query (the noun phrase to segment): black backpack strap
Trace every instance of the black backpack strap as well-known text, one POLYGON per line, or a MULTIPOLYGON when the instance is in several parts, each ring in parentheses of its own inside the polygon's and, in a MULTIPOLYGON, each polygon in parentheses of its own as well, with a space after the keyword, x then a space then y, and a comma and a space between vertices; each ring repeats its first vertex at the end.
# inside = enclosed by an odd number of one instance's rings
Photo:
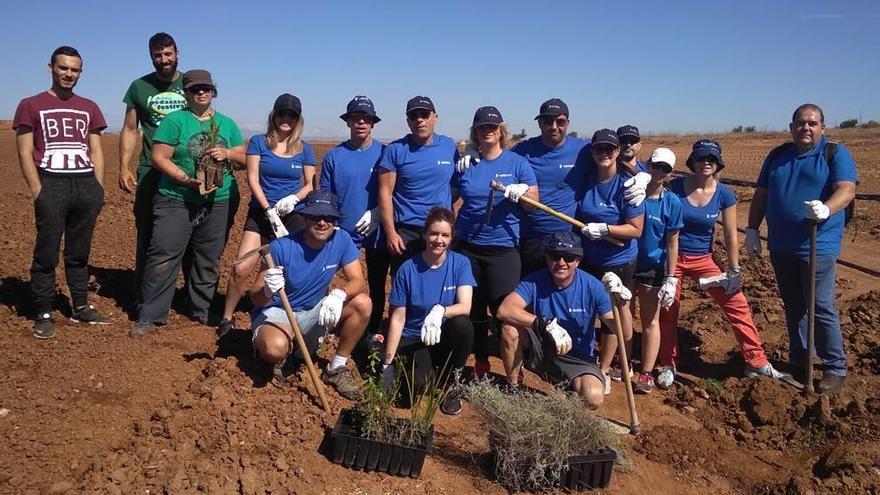
MULTIPOLYGON (((839 144, 835 142, 827 141, 825 147, 824 153, 825 159, 829 169, 834 169, 834 161, 839 144)), ((854 216, 855 204, 855 198, 845 207, 845 226, 849 225, 854 216)))

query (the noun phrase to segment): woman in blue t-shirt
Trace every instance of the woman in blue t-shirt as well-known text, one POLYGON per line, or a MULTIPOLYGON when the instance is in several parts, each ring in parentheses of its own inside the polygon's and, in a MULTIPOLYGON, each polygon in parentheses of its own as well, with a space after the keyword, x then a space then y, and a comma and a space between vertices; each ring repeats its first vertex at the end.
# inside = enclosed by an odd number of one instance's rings
MULTIPOLYGON (((576 218, 586 224, 581 233, 584 239, 584 254, 580 267, 601 281, 606 272, 613 272, 625 286, 630 286, 634 275, 638 253, 637 240, 641 236, 644 220, 644 203, 633 207, 624 198, 624 183, 628 177, 617 173, 617 159, 620 152, 618 135, 610 129, 600 129, 594 133, 589 149, 582 152, 578 160, 592 160, 594 172, 587 174, 578 192, 578 203, 576 218), (608 237, 619 242, 608 242, 608 237)), ((599 364, 602 372, 608 374, 616 352, 617 340, 613 332, 603 324, 600 340, 601 345, 599 364)), ((628 352, 631 348, 632 332, 632 318, 629 301, 615 297, 621 318, 621 323, 628 352)), ((613 370, 610 377, 619 381, 622 375, 620 370, 613 370)))
MULTIPOLYGON (((415 376, 408 379, 416 384, 423 384, 430 371, 443 372, 441 383, 450 383, 456 373, 460 373, 465 364, 473 343, 473 328, 469 316, 473 289, 476 285, 468 259, 449 249, 454 233, 454 214, 446 208, 437 205, 429 211, 423 231, 426 246, 423 252, 405 261, 397 271, 393 281, 389 303, 389 323, 382 365, 383 379, 386 384, 393 382, 395 370, 392 364, 396 355, 404 355, 413 361, 402 364, 404 370, 414 369, 415 376)), ((440 405, 443 413, 455 415, 461 411, 460 397, 453 393, 440 405)))
POLYGON ((493 107, 481 107, 476 111, 470 133, 471 146, 479 151, 480 162, 461 172, 455 171, 452 178, 453 196, 460 196, 462 200, 456 223, 456 251, 468 257, 477 284, 471 310, 471 318, 475 326, 474 347, 475 361, 474 372, 479 379, 489 372, 488 335, 490 324, 487 308, 493 320, 501 303, 520 281, 521 265, 518 249, 522 209, 533 209, 523 204, 518 206, 519 199, 524 195, 537 200, 538 194, 536 178, 529 162, 521 156, 506 149, 509 142, 509 133, 497 108, 493 107), (490 185, 493 180, 504 185, 504 194, 495 194, 491 210, 487 211, 487 202, 492 195, 490 185))
MULTIPOLYGON (((737 235, 736 198, 732 190, 718 181, 718 174, 724 167, 720 143, 705 139, 695 142, 686 164, 693 174, 672 181, 670 188, 681 200, 683 224, 679 237, 679 254, 674 275, 679 280, 685 276, 695 279, 707 279, 707 291, 728 318, 746 364, 744 375, 748 377, 765 376, 780 380, 784 376, 774 369, 767 359, 747 301, 741 290, 741 275, 737 235), (727 271, 724 275, 712 257, 714 228, 719 216, 724 230, 724 243, 728 261, 727 271)), ((681 293, 680 286, 669 309, 661 309, 660 318, 661 342, 659 354, 660 371, 657 378, 657 386, 666 389, 674 382, 678 348, 677 328, 681 293)))
POLYGON ((650 393, 654 386, 653 372, 660 345, 659 309, 672 304, 679 280, 674 276, 678 254, 678 235, 683 225, 680 198, 665 188, 674 168, 676 158, 673 152, 667 148, 656 148, 646 166, 652 178, 646 189, 644 229, 638 243, 638 253, 633 291, 638 296, 640 317, 643 326, 641 372, 633 392, 645 394, 650 393))
MULTIPOLYGON (((294 206, 312 190, 316 159, 311 145, 301 140, 304 122, 300 100, 295 96, 283 93, 276 100, 268 119, 267 133, 253 136, 249 142, 246 155, 247 179, 252 195, 237 256, 241 256, 278 237, 283 237, 304 227, 302 219, 292 213, 294 206)), ((221 337, 234 328, 233 313, 247 285, 247 279, 256 266, 259 257, 255 256, 233 266, 228 282, 223 315, 216 332, 221 337)))

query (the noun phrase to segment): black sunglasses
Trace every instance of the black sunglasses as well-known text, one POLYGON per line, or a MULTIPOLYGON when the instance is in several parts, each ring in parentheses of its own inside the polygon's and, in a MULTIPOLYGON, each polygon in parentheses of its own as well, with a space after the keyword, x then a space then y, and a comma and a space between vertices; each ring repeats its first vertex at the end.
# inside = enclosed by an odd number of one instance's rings
POLYGON ((310 215, 304 215, 305 218, 310 221, 316 223, 323 221, 327 223, 334 223, 338 220, 335 216, 327 215, 316 216, 310 215))
POLYGON ((431 112, 427 110, 419 109, 421 110, 414 110, 407 113, 407 118, 410 120, 426 119, 430 117, 431 112))
POLYGON ((193 94, 197 94, 205 92, 212 92, 214 89, 214 87, 210 85, 197 85, 189 88, 186 91, 193 94))
POLYGON ((297 120, 299 118, 299 114, 291 110, 283 110, 276 112, 276 116, 279 117, 285 117, 293 120, 297 120))
POLYGON ((567 263, 571 263, 577 260, 578 256, 573 254, 559 253, 546 253, 553 262, 556 262, 561 259, 567 263))
POLYGON ((550 127, 555 123, 557 127, 562 127, 566 126, 569 122, 567 118, 563 117, 554 117, 548 116, 546 117, 540 117, 539 121, 546 127, 550 127))
POLYGON ((591 147, 592 151, 599 154, 609 154, 613 152, 617 147, 607 144, 600 144, 591 147))

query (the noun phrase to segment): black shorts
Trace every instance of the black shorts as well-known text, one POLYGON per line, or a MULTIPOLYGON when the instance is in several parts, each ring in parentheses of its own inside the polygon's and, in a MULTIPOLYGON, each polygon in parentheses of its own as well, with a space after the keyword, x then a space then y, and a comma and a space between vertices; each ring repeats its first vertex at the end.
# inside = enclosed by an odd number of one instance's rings
POLYGON ((595 362, 581 359, 571 355, 565 355, 561 356, 556 356, 551 359, 544 359, 537 369, 528 368, 543 379, 554 384, 559 384, 564 383, 570 385, 574 379, 584 375, 589 375, 597 377, 603 385, 605 379, 602 372, 595 362))
MULTIPOLYGON (((589 273, 601 281, 605 273, 610 272, 615 273, 621 280, 624 286, 629 288, 634 278, 637 260, 633 259, 630 263, 601 267, 587 264, 582 261, 579 268, 589 273)), ((614 335, 615 331, 608 327, 603 322, 599 333, 605 334, 614 335)))
MULTIPOLYGON (((270 240, 275 238, 274 233, 263 209, 258 206, 250 205, 244 227, 244 232, 252 232, 259 233, 261 237, 270 240)), ((291 234, 304 228, 305 226, 304 220, 298 214, 290 213, 280 218, 282 222, 291 234)))
POLYGON ((663 280, 666 276, 665 267, 661 267, 659 268, 650 268, 640 271, 636 271, 634 278, 636 282, 641 285, 653 288, 659 288, 662 286, 663 280))
POLYGON ((521 266, 522 276, 524 277, 536 271, 547 268, 544 255, 545 248, 548 237, 540 237, 542 238, 521 239, 518 247, 521 261, 521 266))

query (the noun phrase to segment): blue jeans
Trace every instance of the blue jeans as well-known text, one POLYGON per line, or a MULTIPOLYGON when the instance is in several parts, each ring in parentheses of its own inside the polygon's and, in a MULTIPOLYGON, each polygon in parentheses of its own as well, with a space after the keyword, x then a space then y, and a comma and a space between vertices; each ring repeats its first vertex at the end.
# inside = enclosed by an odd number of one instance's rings
MULTIPOLYGON (((815 333, 814 338, 816 353, 821 359, 823 372, 829 375, 846 376, 846 356, 845 356, 838 312, 835 306, 836 266, 836 255, 816 255, 815 317, 815 333)), ((803 368, 805 359, 807 337, 809 274, 809 257, 805 256, 775 253, 771 252, 770 257, 775 273, 779 289, 784 305, 790 344, 789 363, 798 368, 803 368)))

